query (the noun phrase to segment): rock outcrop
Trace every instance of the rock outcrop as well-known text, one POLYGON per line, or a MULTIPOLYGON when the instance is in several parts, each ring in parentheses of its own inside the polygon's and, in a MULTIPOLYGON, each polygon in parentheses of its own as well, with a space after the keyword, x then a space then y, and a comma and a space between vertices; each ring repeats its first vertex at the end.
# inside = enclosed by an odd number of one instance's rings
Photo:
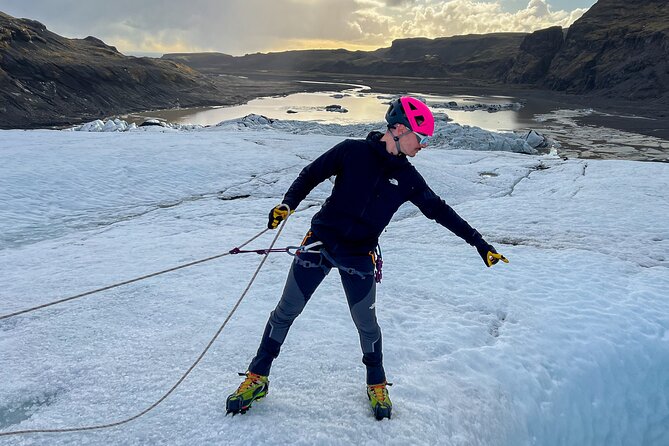
MULTIPOLYGON (((304 84, 292 79, 261 78, 253 79, 237 76, 215 76, 204 74, 180 62, 183 58, 178 55, 172 60, 131 57, 126 56, 97 38, 90 36, 83 39, 68 39, 51 32, 42 24, 33 20, 15 18, 0 12, 0 128, 34 128, 67 126, 130 112, 181 107, 240 104, 259 96, 283 95, 297 92, 316 91, 322 88, 315 84, 304 84)), ((216 59, 232 59, 232 56, 220 55, 216 59)), ((211 55, 205 54, 199 58, 205 60, 211 55)))
POLYGON ((265 70, 288 72, 301 72, 421 77, 475 80, 487 83, 515 83, 578 94, 587 93, 627 100, 652 99, 661 107, 664 97, 669 95, 669 0, 600 0, 566 31, 557 26, 530 33, 501 33, 459 36, 433 39, 417 38, 395 40, 390 47, 370 52, 338 50, 299 51, 241 56, 209 57, 205 68, 200 65, 202 58, 165 55, 166 59, 175 59, 208 72, 233 72, 240 73, 265 70))
POLYGON ((558 53, 562 46, 564 41, 564 34, 562 28, 558 26, 554 26, 546 29, 536 31, 525 37, 520 45, 518 54, 515 59, 513 65, 507 74, 505 80, 512 83, 520 83, 531 84, 544 79, 548 74, 550 66, 554 58, 558 53))
POLYGON ((115 113, 156 108, 167 108, 192 104, 211 103, 218 87, 201 74, 186 66, 175 62, 144 58, 127 57, 95 37, 80 39, 68 39, 51 32, 42 24, 36 21, 16 18, 0 13, 0 128, 17 128, 65 125, 91 118, 105 117, 115 113))
POLYGON ((600 0, 569 28, 564 44, 553 60, 542 84, 548 88, 576 93, 598 91, 606 95, 629 99, 641 99, 661 97, 669 92, 669 2, 665 0, 600 0))

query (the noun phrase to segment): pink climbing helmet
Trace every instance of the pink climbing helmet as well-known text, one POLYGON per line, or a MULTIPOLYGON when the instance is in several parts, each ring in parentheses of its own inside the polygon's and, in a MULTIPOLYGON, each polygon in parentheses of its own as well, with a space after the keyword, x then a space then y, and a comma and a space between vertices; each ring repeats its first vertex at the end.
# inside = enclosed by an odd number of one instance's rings
POLYGON ((414 132, 429 136, 434 135, 434 118, 431 112, 425 103, 413 97, 405 96, 392 101, 385 116, 385 119, 389 125, 400 123, 406 126, 414 132))

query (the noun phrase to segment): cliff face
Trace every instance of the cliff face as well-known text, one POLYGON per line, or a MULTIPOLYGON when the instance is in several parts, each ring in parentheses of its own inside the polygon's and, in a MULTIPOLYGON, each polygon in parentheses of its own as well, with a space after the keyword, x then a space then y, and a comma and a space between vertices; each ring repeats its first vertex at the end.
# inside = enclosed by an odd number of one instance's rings
POLYGON ((524 38, 519 47, 519 51, 511 68, 506 75, 505 80, 512 83, 534 83, 545 78, 549 71, 551 63, 563 45, 564 39, 562 27, 556 26, 534 32, 524 38))
POLYGON ((434 75, 465 75, 480 79, 488 79, 497 81, 510 67, 521 43, 525 37, 526 33, 493 33, 480 35, 467 35, 433 39, 402 39, 393 41, 392 46, 383 54, 385 58, 395 62, 402 61, 417 61, 437 68, 429 74, 434 75))
POLYGON ((114 48, 93 37, 82 39, 68 39, 51 32, 41 23, 25 19, 19 19, 0 13, 0 128, 69 124, 88 117, 97 118, 124 111, 169 107, 209 101, 216 88, 205 77, 186 66, 174 62, 124 56, 114 48))
MULTIPOLYGON (((268 54, 257 54, 225 59, 225 63, 212 63, 206 68, 212 72, 222 71, 273 70, 375 75, 475 79, 491 83, 500 82, 530 84, 537 87, 579 94, 590 93, 628 100, 654 99, 661 107, 665 95, 669 100, 669 0, 600 0, 569 28, 565 35, 560 27, 552 27, 529 34, 515 33, 458 36, 436 39, 418 38, 394 40, 391 47, 372 52, 328 51, 298 51, 268 54)), ((196 62, 183 59, 184 63, 192 64, 196 62)))
POLYGON ((589 11, 569 28, 564 44, 553 60, 542 84, 548 88, 576 93, 582 93, 596 90, 608 95, 631 99, 657 98, 669 93, 669 2, 665 0, 599 0, 589 11))
POLYGON ((210 58, 207 66, 203 68, 196 56, 179 58, 168 55, 163 57, 179 60, 210 72, 256 70, 272 70, 396 76, 441 77, 457 76, 487 81, 532 84, 540 87, 580 94, 589 92, 630 100, 664 97, 669 93, 669 2, 665 0, 599 0, 593 7, 570 27, 565 36, 561 27, 552 27, 529 34, 515 33, 458 36, 436 39, 418 38, 394 40, 391 47, 371 52, 353 52, 344 50, 324 51, 296 51, 281 53, 247 55, 243 57, 210 58))

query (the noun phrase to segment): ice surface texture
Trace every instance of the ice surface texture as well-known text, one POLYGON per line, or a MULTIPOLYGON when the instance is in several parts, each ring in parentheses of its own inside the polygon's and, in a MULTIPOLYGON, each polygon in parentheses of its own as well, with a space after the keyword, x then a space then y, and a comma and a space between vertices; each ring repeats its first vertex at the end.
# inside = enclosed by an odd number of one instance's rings
MULTIPOLYGON (((273 369, 271 393, 246 416, 225 417, 224 401, 256 350, 267 316, 278 300, 291 258, 280 254, 270 258, 238 312, 204 360, 175 393, 153 412, 121 428, 87 433, 0 438, 0 445, 64 444, 327 444, 562 445, 669 445, 669 273, 669 164, 623 161, 581 161, 502 152, 454 150, 435 144, 412 160, 429 184, 512 262, 486 269, 475 250, 409 205, 402 207, 383 235, 384 279, 378 290, 377 314, 384 333, 385 363, 395 407, 392 421, 376 422, 368 408, 358 339, 336 272, 328 277, 298 318, 273 369)), ((234 129, 223 126, 209 129, 102 133, 43 131, 2 131, 0 142, 0 315, 229 250, 265 227, 267 215, 305 164, 341 140, 341 136, 291 134, 273 129, 234 129)), ((0 322, 0 431, 81 426, 119 420, 143 410, 171 386, 204 347, 241 292, 260 257, 234 256, 0 322)), ((315 189, 292 216, 281 238, 285 246, 299 242, 332 186, 328 180, 315 189)))

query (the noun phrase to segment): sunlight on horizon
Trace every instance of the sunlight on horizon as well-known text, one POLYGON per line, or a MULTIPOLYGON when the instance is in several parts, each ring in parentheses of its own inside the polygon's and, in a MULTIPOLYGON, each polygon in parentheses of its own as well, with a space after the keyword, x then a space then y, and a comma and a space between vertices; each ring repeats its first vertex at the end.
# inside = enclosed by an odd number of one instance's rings
POLYGON ((93 36, 125 53, 173 53, 216 52, 237 56, 248 54, 314 49, 338 49, 370 51, 391 47, 393 40, 423 37, 431 39, 461 35, 506 32, 531 32, 553 26, 568 27, 583 15, 597 0, 425 0, 417 1, 395 0, 276 0, 270 3, 263 0, 231 0, 223 5, 213 0, 198 0, 187 2, 166 1, 168 7, 156 8, 140 3, 130 8, 104 8, 105 13, 100 15, 103 0, 90 0, 85 7, 66 12, 54 2, 43 0, 26 1, 14 0, 0 8, 10 15, 40 21, 51 31, 68 38, 82 38, 93 36))

